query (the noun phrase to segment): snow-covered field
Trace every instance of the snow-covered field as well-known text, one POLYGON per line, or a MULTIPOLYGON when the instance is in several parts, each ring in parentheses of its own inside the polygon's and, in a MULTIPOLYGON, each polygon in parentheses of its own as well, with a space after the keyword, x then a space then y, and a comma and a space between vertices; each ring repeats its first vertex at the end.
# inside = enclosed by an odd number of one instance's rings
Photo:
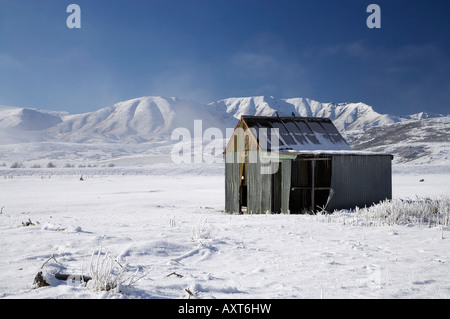
MULTIPOLYGON (((192 298, 419 298, 450 298, 450 227, 420 225, 416 224, 372 227, 353 223, 351 214, 343 214, 337 218, 320 215, 230 215, 224 213, 224 177, 221 168, 199 169, 165 169, 160 168, 134 171, 115 168, 65 170, 46 169, 20 170, 3 169, 0 174, 0 298, 189 298, 188 290, 193 294, 192 298), (119 271, 128 262, 127 276, 138 281, 129 287, 123 284, 121 290, 96 291, 90 281, 87 286, 76 282, 49 279, 54 272, 90 275, 91 268, 95 267, 100 248, 99 261, 107 260, 104 254, 108 252, 115 270, 119 271), (33 289, 33 281, 39 270, 51 281, 51 286, 33 289)), ((414 166, 401 166, 393 169, 393 194, 395 198, 435 197, 450 193, 450 169, 446 167, 431 168, 414 166)))

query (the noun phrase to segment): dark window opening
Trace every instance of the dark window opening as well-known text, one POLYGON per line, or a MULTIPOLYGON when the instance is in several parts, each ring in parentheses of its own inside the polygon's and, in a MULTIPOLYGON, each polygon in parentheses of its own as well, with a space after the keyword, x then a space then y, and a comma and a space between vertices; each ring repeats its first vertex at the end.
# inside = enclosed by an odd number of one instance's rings
POLYGON ((309 158, 301 158, 292 162, 291 181, 291 187, 289 207, 291 213, 307 213, 313 211, 320 210, 325 207, 329 196, 331 183, 331 157, 311 157, 309 158))

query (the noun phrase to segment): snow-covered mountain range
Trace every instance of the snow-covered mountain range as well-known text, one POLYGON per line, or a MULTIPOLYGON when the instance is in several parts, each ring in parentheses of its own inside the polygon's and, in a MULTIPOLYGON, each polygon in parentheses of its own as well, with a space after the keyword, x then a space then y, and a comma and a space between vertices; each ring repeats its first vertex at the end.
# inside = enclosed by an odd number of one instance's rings
MULTIPOLYGON (((417 142, 417 137, 428 133, 428 138, 422 140, 416 150, 423 150, 422 154, 434 153, 428 149, 433 140, 433 132, 435 125, 440 134, 439 143, 448 143, 450 134, 448 130, 450 126, 449 116, 422 113, 401 117, 376 112, 371 106, 363 103, 323 103, 305 98, 281 99, 269 96, 230 98, 207 104, 176 98, 152 97, 147 96, 125 101, 88 113, 76 114, 19 107, 0 106, 0 163, 23 155, 29 161, 52 156, 60 159, 73 157, 73 153, 79 154, 78 159, 107 159, 110 152, 111 158, 134 154, 138 152, 150 152, 159 145, 165 146, 163 153, 167 152, 171 134, 175 128, 186 128, 194 134, 194 120, 202 120, 203 130, 212 127, 219 128, 225 136, 226 128, 234 128, 241 115, 284 116, 329 117, 354 148, 384 151, 389 146, 392 151, 400 150, 392 147, 388 134, 395 134, 395 144, 417 142), (95 149, 106 149, 102 156, 97 155, 95 149), (34 150, 35 156, 30 156, 30 149, 34 150), (24 155, 21 150, 28 150, 24 155), (427 123, 422 125, 410 123, 427 123)), ((408 156, 407 161, 415 160, 414 156, 408 156)), ((445 151, 445 147, 439 150, 441 156, 445 151)))
POLYGON ((234 98, 226 99, 209 104, 214 106, 218 109, 225 109, 226 113, 231 115, 235 118, 240 118, 241 115, 250 115, 275 116, 276 112, 280 116, 290 116, 293 114, 304 117, 325 117, 330 118, 341 132, 357 128, 362 128, 382 124, 388 124, 398 122, 402 119, 391 115, 380 114, 373 110, 372 106, 362 103, 323 103, 313 100, 305 98, 278 99, 273 97, 261 96, 256 97, 234 98))

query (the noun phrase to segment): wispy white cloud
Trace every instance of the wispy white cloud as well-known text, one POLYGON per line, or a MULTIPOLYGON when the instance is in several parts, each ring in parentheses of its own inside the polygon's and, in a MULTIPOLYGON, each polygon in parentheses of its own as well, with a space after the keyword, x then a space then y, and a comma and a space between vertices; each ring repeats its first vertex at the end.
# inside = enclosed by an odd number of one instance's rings
POLYGON ((218 72, 218 67, 209 63, 196 60, 184 59, 186 60, 179 59, 166 62, 166 67, 156 73, 149 73, 143 83, 139 84, 139 89, 143 94, 150 95, 158 95, 170 97, 176 97, 188 99, 206 103, 212 101, 218 89, 216 86, 216 79, 212 72, 218 72))

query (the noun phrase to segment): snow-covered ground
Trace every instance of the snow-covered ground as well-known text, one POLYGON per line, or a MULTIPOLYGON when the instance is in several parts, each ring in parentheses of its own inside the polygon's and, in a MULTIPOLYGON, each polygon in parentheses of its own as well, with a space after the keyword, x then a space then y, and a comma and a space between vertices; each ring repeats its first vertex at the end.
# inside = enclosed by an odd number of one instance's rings
MULTIPOLYGON (((450 298, 450 230, 449 226, 403 225, 371 227, 351 222, 351 213, 332 219, 318 215, 231 215, 224 213, 224 176, 220 167, 173 169, 151 166, 137 170, 113 168, 47 169, 29 169, 20 174, 20 170, 4 169, 0 171, 0 298, 189 298, 187 290, 197 298, 450 298), (91 284, 53 280, 51 286, 33 289, 33 280, 40 270, 49 279, 54 272, 90 275, 90 268, 96 265, 97 255, 101 248, 100 260, 106 260, 104 253, 109 252, 116 270, 129 262, 128 276, 135 279, 144 276, 129 287, 122 286, 122 291, 95 291, 91 284)), ((450 170, 446 167, 398 166, 393 169, 393 195, 397 198, 433 197, 450 193, 450 170)))

